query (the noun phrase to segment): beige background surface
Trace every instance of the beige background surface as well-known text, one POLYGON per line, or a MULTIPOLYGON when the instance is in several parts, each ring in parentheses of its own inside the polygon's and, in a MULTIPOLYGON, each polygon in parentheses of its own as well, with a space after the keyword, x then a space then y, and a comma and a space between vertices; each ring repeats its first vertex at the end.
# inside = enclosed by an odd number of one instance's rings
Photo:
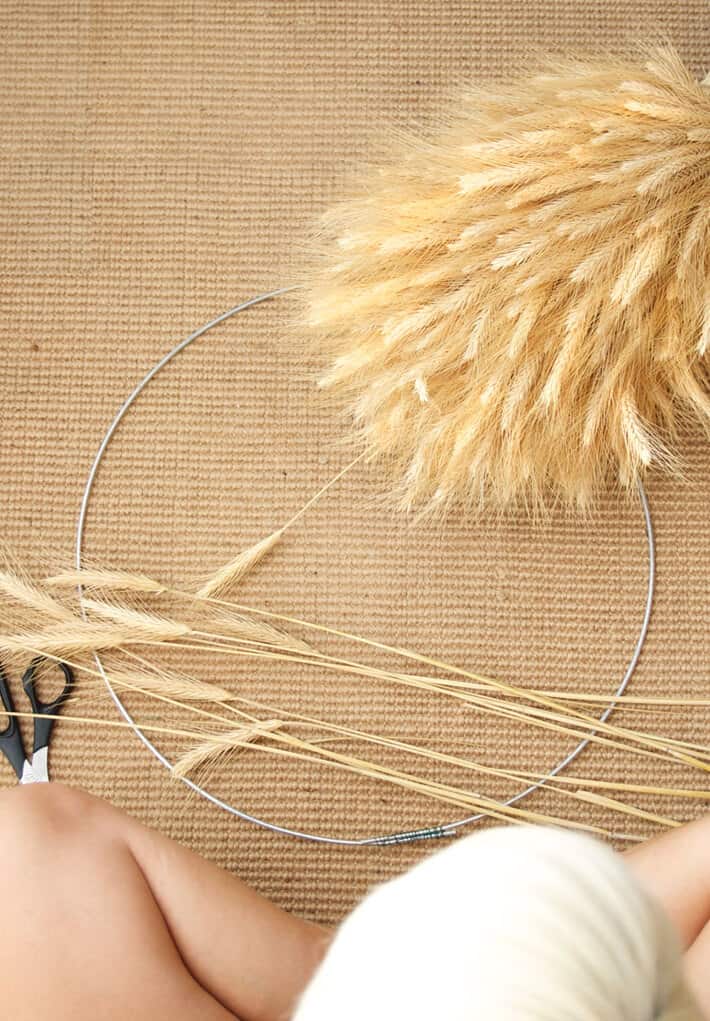
MULTIPOLYGON (((81 491, 94 450, 117 407, 142 374, 183 335, 245 297, 286 283, 309 219, 337 194, 341 177, 388 123, 428 112, 453 80, 471 74, 493 77, 538 46, 589 49, 660 30, 667 33, 699 76, 710 65, 710 8, 705 0, 426 2, 383 0, 297 3, 5 3, 0 11, 2 135, 0 494, 3 538, 23 557, 41 547, 69 555, 81 491)), ((537 529, 523 520, 414 527, 381 509, 377 472, 357 470, 308 516, 244 589, 253 602, 464 663, 517 682, 610 691, 622 675, 640 620, 646 575, 640 511, 609 494, 589 523, 557 518, 537 529)), ((284 339, 289 298, 244 314, 200 340, 154 382, 120 428, 99 475, 86 546, 94 556, 185 584, 278 525, 344 462, 336 443, 343 429, 312 401, 311 369, 284 339)), ((280 903, 323 920, 337 919, 369 884, 404 868, 422 849, 341 849, 288 841, 231 819, 184 790, 128 735, 63 723, 52 750, 54 776, 93 790, 241 875, 280 903)), ((658 533, 658 594, 650 635, 633 690, 707 695, 710 449, 700 436, 687 436, 688 485, 653 477, 648 486, 658 533)), ((477 756, 483 762, 544 769, 566 743, 398 691, 311 673, 240 666, 230 679, 276 701, 477 756)), ((214 777, 220 794, 276 820, 355 837, 451 817, 389 790, 249 755, 214 777)), ((689 779, 660 763, 595 750, 575 767, 580 773, 661 785, 689 779)), ((643 725, 707 741, 708 712, 644 715, 643 725)), ((559 795, 541 794, 535 808, 612 824, 613 817, 584 811, 559 795)), ((683 818, 703 807, 648 798, 640 804, 683 818)), ((84 683, 81 694, 109 717, 113 711, 84 683)), ((625 833, 651 832, 648 822, 624 823, 625 833)), ((204 674, 223 678, 224 665, 214 663, 204 674)))

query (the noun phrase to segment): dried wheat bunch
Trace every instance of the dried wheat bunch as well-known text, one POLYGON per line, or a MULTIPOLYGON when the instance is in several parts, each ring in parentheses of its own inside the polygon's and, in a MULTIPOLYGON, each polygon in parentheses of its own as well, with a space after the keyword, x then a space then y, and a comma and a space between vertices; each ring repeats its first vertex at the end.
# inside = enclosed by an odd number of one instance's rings
POLYGON ((599 487, 613 478, 630 487, 649 465, 680 470, 674 446, 680 426, 697 419, 710 429, 710 91, 692 77, 672 48, 653 46, 627 58, 555 60, 536 74, 499 87, 473 86, 460 93, 435 132, 397 137, 387 162, 365 171, 350 197, 323 215, 316 244, 318 255, 308 272, 301 326, 330 363, 321 380, 351 411, 359 438, 388 459, 400 504, 431 509, 463 502, 473 508, 567 503, 584 508, 599 487))
POLYGON ((281 764, 304 763, 390 785, 435 802, 503 821, 547 823, 630 840, 637 837, 606 829, 584 817, 573 820, 541 809, 509 805, 471 788, 477 777, 496 778, 519 787, 543 781, 564 803, 595 807, 665 828, 680 825, 674 815, 635 804, 635 795, 708 802, 708 787, 664 787, 617 780, 566 774, 553 776, 486 763, 437 747, 431 736, 412 742, 402 735, 360 729, 346 719, 337 722, 262 700, 231 671, 230 661, 266 671, 275 663, 290 663, 331 679, 346 675, 395 686, 432 697, 431 714, 444 699, 475 718, 494 717, 516 728, 530 728, 619 751, 648 765, 659 762, 692 769, 706 777, 710 770, 710 747, 649 730, 642 713, 654 706, 707 712, 710 699, 622 695, 614 699, 615 719, 598 719, 598 705, 607 705, 610 697, 602 693, 525 689, 416 652, 296 617, 175 588, 145 574, 93 565, 85 570, 65 569, 37 579, 8 559, 0 573, 0 657, 23 666, 37 654, 69 665, 81 680, 73 705, 92 707, 90 715, 62 713, 62 720, 109 727, 133 726, 127 722, 97 717, 94 703, 106 677, 117 695, 136 699, 140 729, 157 738, 178 738, 182 750, 172 765, 173 774, 211 780, 223 761, 246 752, 281 764), (179 650, 201 653, 212 664, 218 653, 223 673, 219 683, 185 673, 172 665, 179 650), (327 638, 340 638, 402 661, 400 668, 352 659, 325 644, 327 638), (313 641, 306 642, 290 628, 309 631, 313 641), (439 771, 444 766, 457 771, 450 779, 439 771), (469 782, 458 779, 462 770, 471 776, 469 782), (93 657, 101 652, 101 671, 93 657))

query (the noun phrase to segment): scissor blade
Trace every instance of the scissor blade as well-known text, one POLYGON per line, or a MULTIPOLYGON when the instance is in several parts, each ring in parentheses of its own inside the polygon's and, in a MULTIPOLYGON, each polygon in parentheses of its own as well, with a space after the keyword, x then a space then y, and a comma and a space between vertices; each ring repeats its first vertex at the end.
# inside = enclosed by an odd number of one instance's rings
POLYGON ((20 784, 36 783, 36 779, 32 764, 27 758, 24 762, 22 770, 22 774, 19 780, 20 784))
POLYGON ((26 760, 23 769, 23 773, 20 783, 24 784, 29 783, 48 782, 48 746, 44 746, 36 751, 33 755, 31 763, 26 760))

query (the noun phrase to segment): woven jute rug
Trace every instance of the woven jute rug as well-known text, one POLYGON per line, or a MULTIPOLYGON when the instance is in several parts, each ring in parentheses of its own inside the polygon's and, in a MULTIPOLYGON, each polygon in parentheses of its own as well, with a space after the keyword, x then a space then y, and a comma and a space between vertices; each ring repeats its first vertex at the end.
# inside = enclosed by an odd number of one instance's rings
MULTIPOLYGON (((469 75, 495 77, 539 47, 593 49, 664 31, 698 76, 708 70, 710 31, 707 0, 584 0, 483 0, 434 4, 418 0, 141 4, 113 2, 6 4, 0 9, 2 136, 2 393, 0 403, 0 507, 3 540, 22 555, 40 548, 70 553, 81 491, 95 447, 121 401, 146 370, 182 336, 243 298, 288 283, 312 214, 338 195, 339 181, 387 125, 427 115, 450 84, 469 75)), ((244 586, 244 600, 451 660, 522 685, 613 690, 623 673, 641 620, 646 567, 640 508, 610 494, 588 522, 557 515, 540 527, 517 519, 414 526, 382 508, 377 470, 357 468, 308 515, 244 586)), ((122 423, 99 474, 87 530, 87 552, 116 566, 145 570, 185 586, 279 525, 345 462, 337 443, 344 427, 313 400, 312 369, 286 337, 289 297, 242 314, 201 339, 155 380, 122 423)), ((185 790, 129 734, 64 722, 57 728, 52 754, 53 776, 97 793, 240 875, 283 905, 324 921, 337 920, 371 883, 402 870, 429 847, 345 848, 306 845, 236 821, 185 790)), ((686 436, 687 485, 653 477, 648 486, 658 538, 658 592, 648 641, 632 689, 636 693, 707 695, 710 546, 710 449, 702 436, 686 436)), ((282 704, 471 755, 487 763, 543 770, 566 750, 559 735, 521 729, 407 692, 313 671, 239 664, 229 680, 282 704)), ((361 780, 248 753, 237 758, 219 782, 232 801, 273 820, 329 833, 361 836, 442 821, 456 813, 361 780)), ((681 769, 597 747, 574 765, 579 774, 660 786, 689 780, 681 769)), ((639 726, 706 743, 708 713, 645 713, 639 726)), ((549 792, 533 799, 539 810, 611 824, 608 815, 549 792)), ((703 807, 640 796, 643 808, 683 818, 703 807)), ((639 835, 654 829, 647 820, 623 820, 623 831, 639 835)), ((467 782, 486 793, 503 794, 507 788, 477 777, 467 782)), ((82 693, 95 709, 101 699, 82 682, 82 693)), ((104 699, 101 714, 116 714, 104 699)))

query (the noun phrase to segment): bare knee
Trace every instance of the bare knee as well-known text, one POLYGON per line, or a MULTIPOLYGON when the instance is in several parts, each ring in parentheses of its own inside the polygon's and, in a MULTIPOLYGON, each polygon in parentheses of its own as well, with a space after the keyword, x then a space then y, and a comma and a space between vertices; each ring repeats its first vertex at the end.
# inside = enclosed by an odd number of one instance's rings
POLYGON ((3 975, 3 1015, 21 1018, 108 1019, 171 1017, 223 1017, 189 1006, 207 999, 185 968, 148 885, 126 841, 126 817, 106 803, 82 792, 53 783, 29 785, 0 793, 0 900, 3 905, 3 925, 0 935, 0 969, 3 975))
POLYGON ((53 867, 72 846, 85 842, 88 834, 96 836, 105 829, 108 806, 86 793, 58 783, 19 785, 0 793, 0 857, 2 881, 4 886, 22 877, 31 865, 41 867, 47 873, 51 873, 53 867))
POLYGON ((6 825, 16 823, 15 829, 20 832, 26 828, 33 830, 39 827, 52 830, 58 835, 83 823, 96 814, 97 807, 103 805, 100 800, 85 792, 59 783, 54 782, 18 785, 0 792, 0 817, 4 832, 6 825))

